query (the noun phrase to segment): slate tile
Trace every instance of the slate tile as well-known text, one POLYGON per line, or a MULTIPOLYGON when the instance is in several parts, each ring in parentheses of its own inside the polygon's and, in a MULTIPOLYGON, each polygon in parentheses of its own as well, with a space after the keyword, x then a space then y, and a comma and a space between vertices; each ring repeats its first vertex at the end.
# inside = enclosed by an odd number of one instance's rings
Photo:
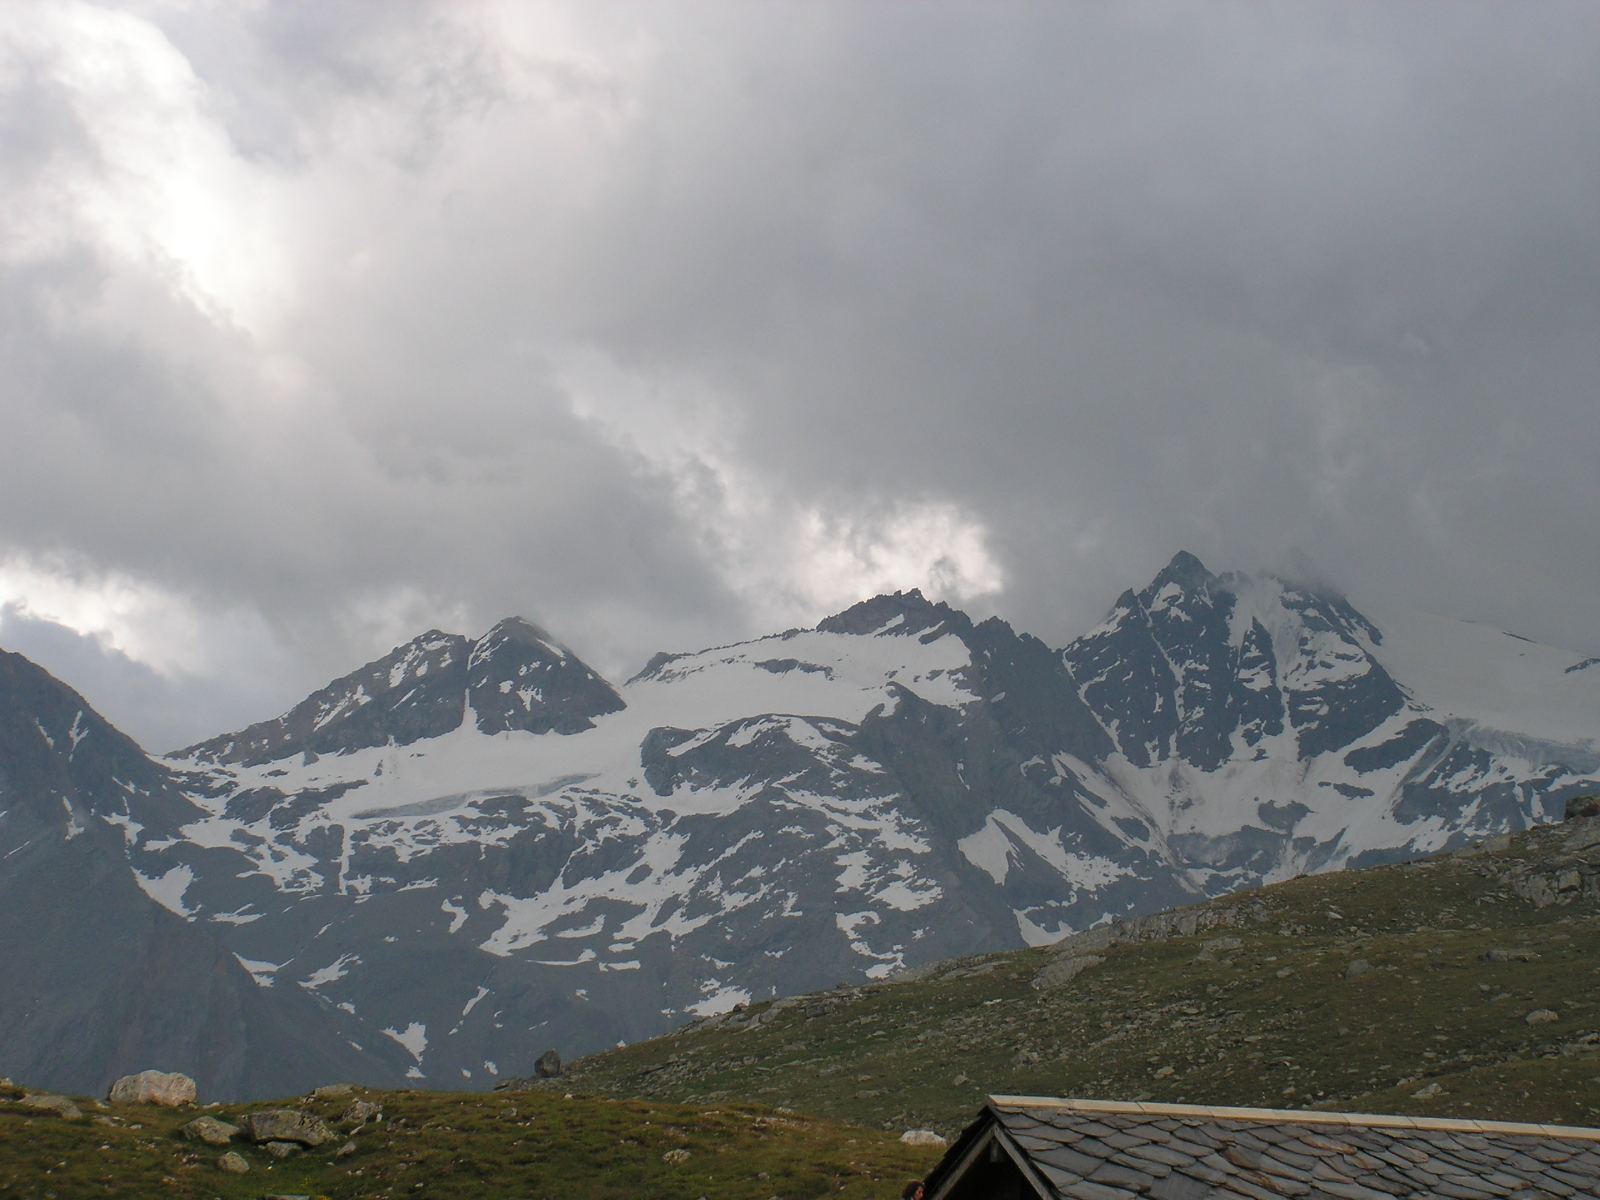
POLYGON ((1542 1162, 1549 1164, 1557 1164, 1569 1161, 1573 1156, 1569 1151, 1551 1146, 1541 1144, 1528 1149, 1528 1154, 1542 1162))
POLYGON ((1119 1153, 1106 1161, 1130 1169, 1140 1171, 1158 1178, 1163 1177, 1171 1173, 1172 1167, 1167 1165, 1144 1159, 1136 1158, 1133 1151, 1119 1153))
POLYGON ((1120 1150, 1127 1150, 1134 1146, 1147 1144, 1148 1139, 1124 1132, 1111 1135, 1103 1139, 1106 1143, 1120 1150))
POLYGON ((1138 1194, 1121 1188, 1113 1187, 1081 1180, 1062 1189, 1063 1194, 1079 1200, 1129 1200, 1138 1194))
POLYGON ((1277 1162, 1282 1163, 1300 1173, 1309 1172, 1318 1159, 1296 1153, 1286 1144, 1280 1144, 1269 1151, 1265 1157, 1277 1162))
POLYGON ((1194 1161, 1197 1156, 1174 1149, 1171 1145, 1147 1144, 1129 1150, 1128 1153, 1135 1157, 1172 1167, 1184 1166, 1194 1161))
POLYGON ((1175 1174, 1153 1184, 1148 1194, 1153 1200, 1208 1200, 1214 1193, 1210 1185, 1201 1181, 1184 1176, 1175 1174))
POLYGON ((1087 1176, 1101 1165, 1102 1159, 1082 1153, 1073 1148, 1057 1147, 1033 1156, 1036 1160, 1073 1173, 1078 1176, 1087 1176))
POLYGON ((1121 1187, 1139 1194, 1146 1191, 1155 1183, 1155 1177, 1148 1173, 1110 1162, 1101 1165, 1090 1177, 1090 1181, 1111 1186, 1121 1187))

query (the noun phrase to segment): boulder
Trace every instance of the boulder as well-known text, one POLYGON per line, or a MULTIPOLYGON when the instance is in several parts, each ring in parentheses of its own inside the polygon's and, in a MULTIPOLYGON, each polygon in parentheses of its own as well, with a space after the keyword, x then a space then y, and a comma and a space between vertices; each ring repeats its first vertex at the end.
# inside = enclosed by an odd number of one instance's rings
POLYGON ((341 1099, 352 1095, 354 1091, 353 1085, 343 1084, 335 1084, 316 1088, 311 1094, 311 1098, 315 1100, 324 1100, 341 1099))
POLYGON ((111 1087, 108 1098, 113 1104, 150 1104, 175 1107, 195 1102, 197 1093, 195 1080, 183 1074, 146 1070, 134 1075, 120 1077, 111 1087))
POLYGON ((1519 962, 1527 962, 1539 959, 1540 955, 1533 950, 1523 947, 1513 948, 1492 948, 1488 950, 1481 956, 1483 961, 1492 963, 1519 962))
POLYGON ((1045 989, 1063 986, 1068 983, 1080 973, 1104 962, 1105 958, 1100 955, 1088 954, 1058 958, 1044 966, 1035 976, 1031 985, 1037 989, 1045 989))
POLYGON ((275 1157, 282 1159, 303 1153, 305 1148, 297 1142, 274 1140, 264 1144, 264 1148, 275 1157))
POLYGON ((379 1103, 357 1098, 347 1107, 341 1117, 341 1121, 359 1124, 364 1124, 369 1121, 381 1119, 382 1109, 379 1103))
POLYGON ((1224 937, 1209 940, 1203 943, 1201 949, 1196 956, 1195 962, 1211 962, 1216 961, 1217 954, 1238 950, 1243 948, 1244 943, 1237 937, 1224 937))
POLYGON ((1528 1025, 1534 1026, 1552 1023, 1559 1021, 1559 1016, 1555 1011, 1548 1009, 1538 1009, 1528 1013, 1525 1018, 1528 1025))
POLYGON ((200 1140, 212 1145, 226 1145, 240 1133, 240 1128, 209 1115, 204 1115, 183 1126, 180 1131, 187 1139, 200 1140))
POLYGON ((308 1147, 316 1147, 334 1139, 336 1135, 325 1122, 313 1114, 287 1109, 273 1109, 254 1112, 241 1118, 240 1124, 245 1137, 257 1144, 280 1142, 293 1143, 308 1147))
POLYGON ((82 1112, 69 1097, 52 1094, 26 1094, 20 1102, 25 1107, 40 1111, 53 1112, 64 1118, 76 1118, 82 1116, 82 1112))
POLYGON ((248 1173, 250 1169, 249 1163, 243 1156, 236 1152, 231 1151, 218 1158, 218 1168, 231 1173, 240 1174, 248 1173))
POLYGON ((1372 968, 1367 960, 1359 958, 1352 961, 1347 967, 1344 973, 1345 979, 1353 979, 1358 978, 1370 972, 1372 968))
POLYGON ((906 1130, 899 1139, 904 1144, 915 1146, 937 1146, 941 1147, 947 1145, 947 1139, 933 1131, 924 1129, 906 1130))
POLYGON ((560 1076, 562 1072, 562 1061, 560 1055, 553 1049, 549 1049, 537 1059, 534 1066, 536 1076, 540 1078, 555 1078, 560 1076))
POLYGON ((1590 818, 1600 816, 1600 795, 1586 795, 1569 798, 1567 802, 1564 817, 1566 821, 1590 818))

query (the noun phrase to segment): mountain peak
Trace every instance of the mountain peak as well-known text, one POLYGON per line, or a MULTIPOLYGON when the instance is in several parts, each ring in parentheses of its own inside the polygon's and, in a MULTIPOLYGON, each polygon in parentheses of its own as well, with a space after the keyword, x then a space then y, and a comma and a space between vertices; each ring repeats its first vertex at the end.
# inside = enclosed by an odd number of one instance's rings
POLYGON ((917 634, 933 636, 946 631, 960 635, 970 632, 973 624, 965 614, 943 602, 930 602, 918 589, 879 595, 860 602, 820 622, 817 627, 819 632, 873 636, 883 634, 901 636, 917 634))
POLYGON ((1153 594, 1170 584, 1176 584, 1185 594, 1207 590, 1216 582, 1216 578, 1197 556, 1187 551, 1179 551, 1155 577, 1147 591, 1153 594))
POLYGON ((498 636, 527 645, 540 644, 554 648, 559 645, 542 626, 519 615, 513 615, 500 620, 479 641, 485 642, 498 636))

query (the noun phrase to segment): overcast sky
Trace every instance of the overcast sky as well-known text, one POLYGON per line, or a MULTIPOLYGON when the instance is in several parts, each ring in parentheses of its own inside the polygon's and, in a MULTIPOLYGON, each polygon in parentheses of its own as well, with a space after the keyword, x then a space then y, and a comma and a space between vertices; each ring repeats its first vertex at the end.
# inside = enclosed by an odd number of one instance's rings
POLYGON ((0 4, 0 645, 37 658, 154 750, 258 720, 431 625, 472 634, 511 612, 537 620, 615 679, 650 655, 805 624, 879 590, 914 587, 1064 644, 1182 548, 1215 568, 1314 571, 1356 600, 1476 619, 1575 650, 1600 653, 1600 5, 1540 3, 840 4, 88 3, 0 4))

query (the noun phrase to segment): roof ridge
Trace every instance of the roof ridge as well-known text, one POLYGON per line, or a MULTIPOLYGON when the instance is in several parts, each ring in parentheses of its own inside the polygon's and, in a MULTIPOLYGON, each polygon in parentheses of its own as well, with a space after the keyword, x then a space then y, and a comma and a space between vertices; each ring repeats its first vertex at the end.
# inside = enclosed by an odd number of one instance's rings
POLYGON ((1074 1111, 1157 1116, 1194 1116, 1230 1120, 1284 1122, 1475 1133, 1497 1133, 1600 1141, 1600 1128, 1579 1127, 1534 1123, 1521 1123, 1455 1118, 1412 1117, 1392 1114, 1339 1113, 1320 1110, 1289 1110, 1027 1096, 989 1095, 987 1103, 996 1108, 1060 1108, 1074 1111))

